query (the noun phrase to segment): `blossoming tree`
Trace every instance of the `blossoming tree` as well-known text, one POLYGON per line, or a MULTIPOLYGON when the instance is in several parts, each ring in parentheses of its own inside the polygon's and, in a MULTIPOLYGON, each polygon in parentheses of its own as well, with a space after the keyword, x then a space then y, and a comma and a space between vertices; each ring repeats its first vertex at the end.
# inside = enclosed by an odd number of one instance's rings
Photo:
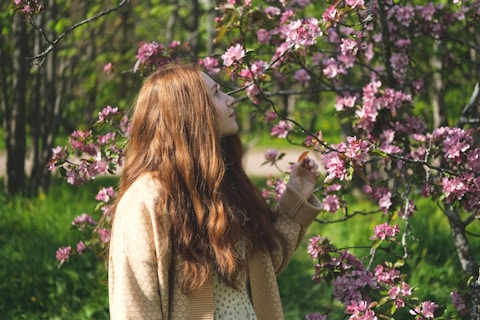
MULTIPOLYGON (((382 220, 365 239, 371 246, 367 257, 357 257, 348 250, 338 248, 327 238, 319 236, 310 239, 308 252, 316 262, 314 281, 332 283, 334 298, 340 301, 349 319, 389 319, 408 316, 418 319, 458 317, 480 318, 479 299, 478 259, 469 244, 467 227, 477 222, 477 213, 480 208, 480 158, 478 122, 479 88, 473 84, 478 80, 479 36, 474 30, 480 21, 480 0, 417 4, 407 1, 377 0, 336 0, 320 8, 308 0, 252 1, 231 0, 218 6, 216 43, 220 51, 197 61, 206 71, 228 83, 240 84, 231 94, 246 95, 271 128, 271 135, 302 145, 311 152, 320 155, 326 174, 316 193, 323 200, 323 212, 317 221, 341 223, 357 215, 379 215, 382 220), (415 254, 408 245, 413 236, 408 223, 413 215, 426 214, 418 204, 421 197, 434 201, 440 207, 449 223, 462 273, 471 278, 462 291, 448 287, 455 310, 432 301, 418 301, 403 266, 415 254), (297 117, 281 107, 284 96, 295 97, 297 103, 306 103, 311 111, 331 105, 343 121, 344 140, 335 142, 325 139, 321 128, 311 122, 308 113, 297 117), (350 194, 354 188, 370 199, 374 210, 370 212, 351 212, 350 194), (444 93, 449 90, 455 94, 468 91, 471 96, 463 102, 444 93), (433 115, 422 113, 425 105, 432 105, 433 115), (378 255, 383 250, 390 255, 378 255)), ((114 171, 121 165, 122 149, 128 138, 128 121, 119 109, 107 107, 99 113, 99 120, 92 131, 74 131, 67 146, 54 149, 50 167, 61 167, 69 183, 79 184, 100 174, 114 171)), ((139 45, 135 71, 141 72, 185 57, 189 44, 178 42, 166 44, 144 42, 139 45)), ((95 242, 108 243, 107 229, 96 229, 99 237, 78 244, 76 250, 69 247, 58 249, 57 258, 62 264, 75 252, 80 254, 95 242)), ((263 194, 268 201, 275 202, 288 178, 288 167, 285 175, 269 179, 263 194)), ((103 189, 96 198, 102 202, 103 214, 108 216, 108 205, 114 196, 113 189, 103 189)), ((73 223, 80 228, 95 227, 97 222, 90 217, 80 216, 73 223)), ((270 149, 265 160, 274 165, 282 155, 270 149)), ((327 319, 326 310, 319 310, 306 319, 327 319)))

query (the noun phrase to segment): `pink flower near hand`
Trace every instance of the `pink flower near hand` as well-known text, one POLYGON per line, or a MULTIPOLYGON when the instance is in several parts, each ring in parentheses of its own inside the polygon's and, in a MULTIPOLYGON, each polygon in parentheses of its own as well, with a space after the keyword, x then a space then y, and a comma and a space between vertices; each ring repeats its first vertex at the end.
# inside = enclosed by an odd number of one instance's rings
POLYGON ((224 66, 231 66, 236 62, 240 62, 243 60, 241 59, 245 57, 245 51, 242 45, 241 44, 237 44, 234 46, 229 47, 225 53, 220 57, 222 57, 224 66))
POLYGON ((331 213, 335 213, 340 207, 340 203, 337 195, 327 195, 322 202, 323 210, 324 210, 331 213))

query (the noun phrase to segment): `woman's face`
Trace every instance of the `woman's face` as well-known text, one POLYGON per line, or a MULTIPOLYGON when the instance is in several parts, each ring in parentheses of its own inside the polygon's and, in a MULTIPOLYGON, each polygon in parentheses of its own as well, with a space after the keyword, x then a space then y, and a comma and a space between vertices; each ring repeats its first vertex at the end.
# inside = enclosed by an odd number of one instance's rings
POLYGON ((202 76, 207 86, 213 102, 217 110, 218 116, 218 127, 220 135, 224 137, 234 134, 238 132, 238 125, 236 121, 235 114, 233 107, 234 99, 230 96, 221 91, 218 83, 217 83, 206 74, 202 72, 202 76))

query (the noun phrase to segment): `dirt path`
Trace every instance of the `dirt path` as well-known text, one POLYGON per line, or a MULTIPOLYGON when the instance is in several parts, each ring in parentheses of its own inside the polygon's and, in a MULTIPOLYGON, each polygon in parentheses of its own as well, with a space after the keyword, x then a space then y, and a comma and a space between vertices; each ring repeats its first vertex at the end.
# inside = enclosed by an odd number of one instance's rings
MULTIPOLYGON (((277 175, 279 174, 278 169, 268 164, 262 166, 262 164, 265 160, 264 155, 268 148, 254 148, 247 151, 244 161, 244 165, 248 175, 256 176, 277 175)), ((285 150, 277 150, 280 152, 285 152, 286 154, 283 159, 278 162, 278 166, 284 171, 287 167, 289 162, 293 162, 296 161, 299 155, 304 149, 296 147, 292 147, 291 149, 285 150)), ((6 156, 5 152, 1 151, 0 154, 0 177, 4 177, 6 172, 6 156)), ((30 159, 27 158, 26 163, 26 171, 29 172, 30 171, 31 163, 30 159)))

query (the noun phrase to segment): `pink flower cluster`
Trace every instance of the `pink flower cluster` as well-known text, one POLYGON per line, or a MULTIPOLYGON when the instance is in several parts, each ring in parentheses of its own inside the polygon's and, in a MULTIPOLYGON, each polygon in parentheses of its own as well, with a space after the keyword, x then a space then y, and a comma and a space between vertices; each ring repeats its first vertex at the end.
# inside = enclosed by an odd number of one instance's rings
POLYGON ((314 45, 319 37, 323 35, 323 34, 319 27, 319 21, 314 18, 307 18, 307 19, 291 21, 287 26, 286 24, 284 29, 281 29, 282 34, 285 39, 285 43, 289 46, 293 46, 295 48, 306 47, 314 45))
POLYGON ((460 201, 467 212, 480 209, 480 150, 475 141, 478 141, 478 133, 472 130, 466 130, 458 128, 453 128, 443 127, 434 130, 432 134, 433 142, 439 145, 441 153, 452 172, 463 172, 459 174, 454 174, 444 175, 440 181, 442 187, 441 192, 445 195, 448 202, 460 201))
POLYGON ((86 229, 88 227, 95 226, 98 224, 97 223, 89 214, 85 213, 82 214, 74 218, 73 222, 72 220, 72 225, 82 230, 86 229))
POLYGON ((423 301, 421 305, 410 311, 410 314, 415 315, 417 320, 430 319, 434 319, 435 315, 434 313, 435 311, 439 306, 435 303, 431 301, 423 301))
POLYGON ((190 51, 190 43, 188 42, 181 43, 178 41, 173 41, 167 46, 154 41, 152 42, 140 42, 138 45, 138 50, 136 56, 137 60, 134 66, 133 71, 135 72, 144 68, 153 68, 172 63, 180 61, 188 61, 190 51))
POLYGON ((396 224, 392 226, 387 223, 383 223, 385 224, 376 225, 374 228, 374 235, 370 238, 373 240, 385 240, 388 238, 393 238, 398 234, 400 233, 400 229, 398 225, 396 224))
POLYGON ((246 53, 244 48, 239 44, 238 43, 234 46, 232 46, 227 49, 225 53, 221 56, 223 60, 223 65, 228 67, 232 66, 236 63, 241 63, 243 58, 244 58, 246 53))
POLYGON ((279 124, 274 125, 271 130, 271 135, 280 138, 285 138, 288 136, 289 130, 290 132, 293 128, 293 126, 290 122, 283 120, 281 120, 277 123, 279 124))
POLYGON ((262 190, 262 195, 264 199, 265 199, 267 203, 277 203, 280 198, 282 194, 285 190, 286 189, 286 185, 283 179, 278 178, 271 176, 272 177, 268 177, 266 185, 267 187, 262 190))
POLYGON ((56 252, 56 258, 59 264, 60 265, 69 260, 70 255, 72 248, 71 250, 71 246, 66 246, 68 247, 63 247, 59 248, 56 252))
POLYGON ((39 1, 35 0, 14 0, 14 4, 19 11, 23 14, 31 16, 40 12, 43 11, 44 7, 39 1))
POLYGON ((77 130, 72 133, 69 138, 69 144, 65 147, 58 146, 52 149, 52 155, 48 165, 49 170, 53 170, 57 167, 62 167, 61 173, 65 175, 68 183, 75 185, 79 185, 88 180, 93 179, 99 175, 104 174, 113 173, 117 166, 122 166, 123 152, 123 147, 130 132, 130 124, 128 118, 123 112, 119 112, 117 108, 113 108, 108 106, 98 113, 99 118, 94 127, 95 131, 90 130, 84 131, 77 130))
POLYGON ((327 172, 326 183, 337 179, 341 181, 350 179, 348 168, 350 167, 361 168, 366 161, 368 160, 370 151, 373 147, 371 143, 365 140, 360 140, 355 137, 347 137, 345 141, 338 144, 324 154, 322 162, 327 172))

